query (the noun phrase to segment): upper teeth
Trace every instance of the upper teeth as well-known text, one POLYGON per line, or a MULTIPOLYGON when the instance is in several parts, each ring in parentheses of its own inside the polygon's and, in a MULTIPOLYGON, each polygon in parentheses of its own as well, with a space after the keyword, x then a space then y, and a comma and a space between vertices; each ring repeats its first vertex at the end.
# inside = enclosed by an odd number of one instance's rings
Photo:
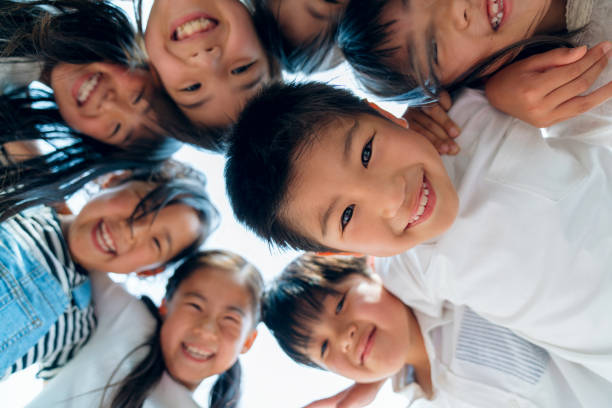
POLYGON ((497 29, 502 20, 504 15, 503 12, 503 0, 490 0, 489 11, 488 9, 490 20, 491 25, 494 30, 497 29))
POLYGON ((114 243, 110 235, 108 228, 104 222, 101 222, 100 226, 97 232, 98 239, 99 241, 107 252, 116 252, 116 247, 115 249, 114 243))
POLYGON ((212 356, 214 353, 211 351, 202 350, 193 346, 185 345, 186 350, 191 354, 199 358, 206 359, 212 356))
POLYGON ((415 215, 410 219, 409 224, 413 223, 419 219, 423 213, 427 205, 429 198, 429 196, 428 198, 430 192, 427 185, 426 184, 423 188, 423 193, 420 200, 419 206, 415 215))
POLYGON ((88 98, 90 94, 97 85, 100 78, 102 74, 99 72, 88 78, 80 87, 78 92, 77 99, 79 103, 84 103, 88 98))
POLYGON ((213 21, 204 17, 200 17, 200 18, 193 20, 187 22, 176 28, 175 37, 177 40, 181 40, 197 32, 206 31, 213 22, 213 21))

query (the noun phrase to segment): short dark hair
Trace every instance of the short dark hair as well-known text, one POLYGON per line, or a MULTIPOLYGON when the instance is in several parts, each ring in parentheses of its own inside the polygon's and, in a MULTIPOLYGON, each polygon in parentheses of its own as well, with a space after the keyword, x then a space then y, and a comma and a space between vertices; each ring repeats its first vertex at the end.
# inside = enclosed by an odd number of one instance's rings
MULTIPOLYGON (((291 73, 301 72, 309 74, 320 70, 326 59, 335 46, 335 37, 338 24, 334 21, 329 25, 329 29, 320 33, 306 43, 296 44, 285 35, 269 5, 269 0, 252 0, 254 11, 252 16, 257 33, 265 49, 278 60, 283 69, 291 73)), ((329 3, 337 4, 340 0, 323 0, 329 3)))
POLYGON ((238 220, 246 225, 262 238, 282 248, 291 248, 315 251, 334 251, 297 232, 291 225, 282 219, 282 212, 289 186, 294 176, 292 162, 312 143, 320 130, 339 118, 356 116, 362 114, 379 114, 366 101, 358 98, 349 91, 316 82, 309 83, 275 84, 268 87, 248 103, 239 118, 230 137, 225 173, 227 193, 234 212, 238 220))
POLYGON ((321 314, 325 297, 340 293, 334 288, 352 275, 371 276, 365 257, 343 256, 320 256, 310 253, 306 253, 293 260, 270 285, 265 292, 262 301, 263 321, 276 339, 279 345, 288 356, 298 363, 313 367, 321 368, 307 356, 306 351, 311 340, 310 327, 317 323, 321 314))

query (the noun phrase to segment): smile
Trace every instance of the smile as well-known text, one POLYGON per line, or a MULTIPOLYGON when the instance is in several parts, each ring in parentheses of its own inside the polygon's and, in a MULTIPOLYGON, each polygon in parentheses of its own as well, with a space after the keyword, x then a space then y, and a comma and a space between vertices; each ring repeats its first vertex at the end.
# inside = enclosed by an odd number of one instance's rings
POLYGON ((94 243, 102 252, 115 255, 116 253, 116 247, 111 235, 110 231, 104 221, 101 219, 94 229, 93 233, 94 237, 94 243))
POLYGON ((487 8, 489 20, 492 28, 495 32, 499 27, 503 21, 504 13, 504 0, 488 0, 487 4, 487 8))
POLYGON ((361 365, 363 365, 365 360, 368 356, 370 353, 374 343, 374 340, 376 331, 376 327, 374 327, 369 334, 367 338, 366 343, 364 347, 360 357, 360 361, 361 365))
POLYGON ((187 21, 182 23, 173 30, 172 35, 172 40, 177 41, 181 41, 189 38, 196 34, 203 33, 209 31, 213 29, 217 26, 218 22, 214 19, 199 15, 197 18, 193 18, 187 21))
POLYGON ((77 103, 80 106, 84 105, 88 100, 98 85, 102 76, 102 73, 98 72, 91 75, 85 80, 83 82, 79 87, 76 93, 76 97, 77 103))
POLYGON ((209 360, 216 354, 210 350, 205 348, 201 348, 189 345, 183 343, 181 346, 184 353, 189 357, 199 362, 204 362, 209 360))
POLYGON ((436 198, 434 191, 428 179, 423 175, 423 181, 420 193, 419 201, 416 210, 410 219, 405 229, 413 227, 423 222, 432 214, 434 206, 435 206, 436 198))

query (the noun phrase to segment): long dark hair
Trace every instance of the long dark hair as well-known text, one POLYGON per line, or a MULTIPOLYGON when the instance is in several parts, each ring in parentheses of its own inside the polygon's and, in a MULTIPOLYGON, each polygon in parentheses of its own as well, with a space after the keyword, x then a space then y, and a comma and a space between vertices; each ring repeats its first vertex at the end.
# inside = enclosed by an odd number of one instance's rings
MULTIPOLYGON (((147 341, 134 349, 121 361, 105 387, 100 406, 104 403, 104 395, 110 387, 115 385, 119 387, 110 405, 113 408, 136 408, 141 407, 151 391, 159 381, 166 368, 160 343, 160 334, 162 323, 158 310, 150 299, 142 298, 157 322, 156 330, 147 341), (113 384, 112 379, 123 362, 130 356, 145 346, 148 350, 147 354, 131 371, 124 379, 117 383, 113 384)), ((198 269, 203 268, 214 268, 240 275, 251 295, 251 302, 255 325, 260 319, 260 309, 259 305, 263 290, 263 281, 260 273, 254 266, 238 255, 225 250, 207 250, 196 253, 179 266, 169 279, 166 288, 165 300, 169 302, 182 282, 198 269)), ((209 408, 237 408, 240 397, 241 379, 241 367, 238 359, 229 369, 219 375, 209 395, 209 408)))

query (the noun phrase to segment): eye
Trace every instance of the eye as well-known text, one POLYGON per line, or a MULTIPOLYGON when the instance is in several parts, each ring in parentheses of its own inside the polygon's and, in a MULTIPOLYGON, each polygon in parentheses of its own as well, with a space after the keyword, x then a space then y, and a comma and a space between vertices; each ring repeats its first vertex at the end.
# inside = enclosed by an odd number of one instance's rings
POLYGON ((121 124, 119 122, 115 127, 113 131, 110 136, 111 137, 113 137, 118 134, 121 128, 121 124))
POLYGON ((232 70, 231 73, 233 75, 239 75, 249 70, 256 62, 257 61, 254 61, 250 63, 239 67, 232 70))
POLYGON ((438 47, 437 42, 434 37, 433 39, 432 37, 431 44, 431 57, 435 65, 439 65, 438 54, 438 47))
POLYGON ((231 315, 227 315, 226 317, 225 315, 225 320, 230 321, 230 322, 239 324, 240 323, 240 319, 238 317, 231 315))
POLYGON ((322 343, 321 348, 320 356, 322 360, 323 358, 324 360, 325 353, 328 347, 328 340, 326 340, 322 343))
POLYGON ((201 311, 202 310, 200 306, 198 304, 194 303, 187 303, 187 306, 191 307, 197 310, 197 311, 201 311))
POLYGON ((157 247, 158 252, 161 252, 161 243, 159 239, 157 238, 153 238, 154 245, 157 247))
POLYGON ((374 134, 368 141, 364 146, 361 153, 361 161, 364 168, 368 168, 368 166, 372 156, 372 146, 374 138, 376 134, 374 134))
POLYGON ((355 206, 356 205, 352 204, 343 211, 341 218, 341 226, 343 232, 344 230, 350 221, 353 215, 355 206))
POLYGON ((145 90, 145 88, 143 87, 132 102, 133 105, 137 105, 138 103, 142 98, 144 94, 145 90))
POLYGON ((337 305, 335 310, 335 314, 339 314, 342 311, 346 297, 346 293, 345 293, 340 300, 337 305))
POLYGON ((200 89, 201 88, 201 84, 200 83, 196 83, 182 89, 180 90, 183 92, 194 92, 200 89))

